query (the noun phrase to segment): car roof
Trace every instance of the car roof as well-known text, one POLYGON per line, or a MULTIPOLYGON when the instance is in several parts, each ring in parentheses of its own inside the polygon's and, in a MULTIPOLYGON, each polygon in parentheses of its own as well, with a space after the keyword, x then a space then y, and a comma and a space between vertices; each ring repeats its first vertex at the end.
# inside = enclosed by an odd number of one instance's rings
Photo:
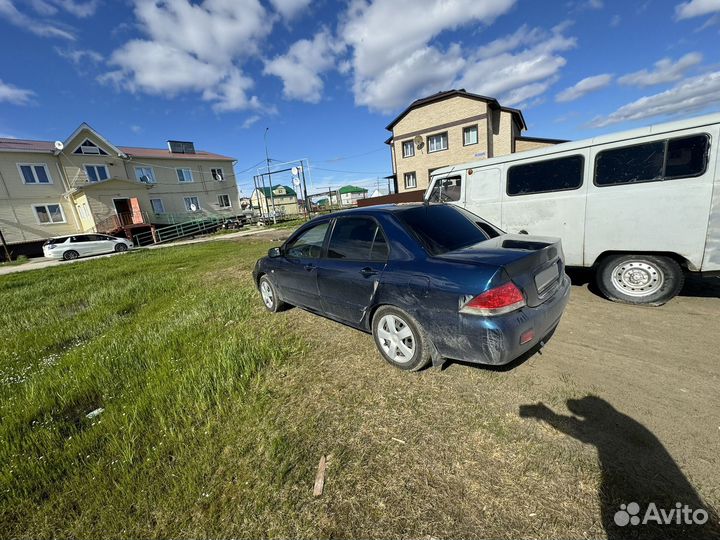
POLYGON ((387 204, 353 208, 341 210, 322 216, 325 218, 329 218, 338 216, 355 215, 359 214, 366 215, 393 213, 400 212, 412 208, 421 207, 428 203, 416 203, 387 204))

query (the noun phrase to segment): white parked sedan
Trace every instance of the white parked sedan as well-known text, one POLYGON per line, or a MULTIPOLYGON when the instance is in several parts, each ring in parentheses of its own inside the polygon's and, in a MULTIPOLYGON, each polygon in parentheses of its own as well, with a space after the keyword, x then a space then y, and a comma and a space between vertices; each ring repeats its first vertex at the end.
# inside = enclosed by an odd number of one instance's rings
POLYGON ((77 259, 79 257, 114 252, 124 252, 133 247, 133 243, 124 238, 119 238, 101 234, 79 234, 76 235, 57 237, 49 239, 44 243, 43 248, 44 256, 47 258, 69 260, 77 259))

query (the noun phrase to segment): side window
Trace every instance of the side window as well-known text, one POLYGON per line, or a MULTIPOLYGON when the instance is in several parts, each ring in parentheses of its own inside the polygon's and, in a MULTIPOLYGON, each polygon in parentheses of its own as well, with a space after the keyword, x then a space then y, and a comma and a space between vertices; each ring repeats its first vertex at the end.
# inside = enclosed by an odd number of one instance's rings
POLYGON ((429 197, 429 202, 441 202, 456 201, 460 200, 462 192, 462 180, 460 176, 443 178, 434 183, 433 189, 429 197))
POLYGON ((285 247, 285 253, 287 258, 320 258, 322 253, 322 248, 329 223, 325 222, 309 229, 304 232, 285 247))
POLYGON ((606 150, 599 153, 596 159, 595 174, 595 185, 602 186, 651 181, 662 178, 665 150, 665 141, 655 141, 649 143, 606 150))
POLYGON ((664 178, 670 178, 691 177, 700 176, 706 171, 709 145, 709 137, 705 134, 668 140, 667 154, 664 178))
POLYGON ((79 236, 75 236, 71 237, 71 242, 76 243, 80 243, 92 241, 91 237, 88 235, 77 235, 79 236))
POLYGON ((328 258, 335 259, 360 260, 370 260, 370 253, 376 236, 377 226, 374 220, 367 218, 342 218, 337 220, 336 224, 333 230, 328 249, 328 258))
POLYGON ((579 189, 583 182, 584 157, 579 155, 560 158, 523 164, 510 167, 507 174, 507 194, 511 196, 579 189))
POLYGON ((376 229, 375 237, 370 252, 370 261, 387 261, 389 254, 389 247, 385 237, 381 228, 378 226, 376 229))

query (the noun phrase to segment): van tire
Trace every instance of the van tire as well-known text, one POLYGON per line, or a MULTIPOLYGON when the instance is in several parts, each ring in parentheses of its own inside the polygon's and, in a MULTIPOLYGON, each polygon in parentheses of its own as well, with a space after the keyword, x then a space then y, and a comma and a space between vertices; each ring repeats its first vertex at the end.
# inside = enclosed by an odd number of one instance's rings
POLYGON ((663 305, 678 294, 684 285, 684 271, 676 261, 670 257, 639 254, 624 254, 620 255, 609 256, 601 260, 596 270, 596 284, 605 297, 613 301, 638 305, 651 305, 656 306, 663 305))

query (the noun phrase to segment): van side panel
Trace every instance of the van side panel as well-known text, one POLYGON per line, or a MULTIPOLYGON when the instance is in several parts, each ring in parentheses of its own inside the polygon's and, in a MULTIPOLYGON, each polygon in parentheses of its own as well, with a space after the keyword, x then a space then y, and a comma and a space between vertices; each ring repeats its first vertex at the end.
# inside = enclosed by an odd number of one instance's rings
POLYGON ((715 159, 711 161, 715 166, 712 176, 714 180, 713 185, 713 193, 704 253, 701 270, 705 272, 720 270, 720 141, 716 136, 713 140, 714 143, 711 155, 715 155, 715 159))
POLYGON ((706 241, 715 167, 713 157, 717 151, 714 147, 718 144, 718 130, 716 125, 701 129, 685 130, 639 138, 632 141, 616 142, 593 146, 589 162, 595 164, 597 156, 603 150, 701 133, 710 133, 711 151, 707 169, 703 175, 696 177, 603 186, 596 186, 592 179, 588 184, 588 190, 585 235, 585 266, 591 266, 605 251, 636 252, 664 252, 675 253, 686 259, 690 270, 700 270, 706 241))
POLYGON ((500 228, 502 220, 501 207, 501 167, 493 167, 482 169, 470 169, 466 172, 473 170, 472 174, 466 174, 464 179, 465 201, 464 205, 467 209, 500 228))

